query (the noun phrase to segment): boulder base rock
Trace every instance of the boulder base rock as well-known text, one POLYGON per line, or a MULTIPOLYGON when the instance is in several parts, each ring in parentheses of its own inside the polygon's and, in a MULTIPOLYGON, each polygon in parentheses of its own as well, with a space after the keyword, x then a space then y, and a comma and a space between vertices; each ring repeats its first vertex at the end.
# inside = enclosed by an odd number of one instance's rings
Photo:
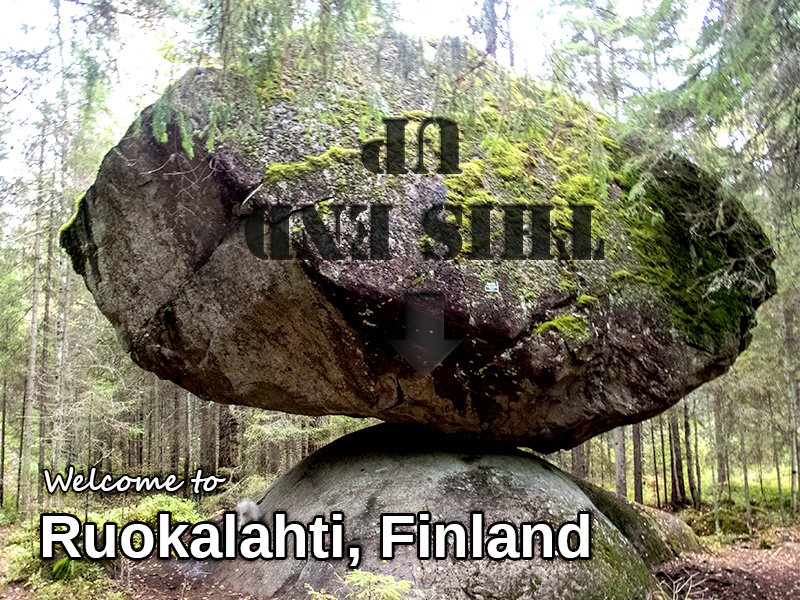
MULTIPOLYGON (((192 70, 151 108, 106 157, 60 241, 136 363, 206 399, 311 415, 348 414, 416 424, 546 451, 571 447, 598 433, 660 413, 696 387, 725 371, 748 342, 756 307, 776 290, 768 239, 736 200, 723 197, 716 182, 683 157, 665 157, 647 171, 626 168, 632 152, 613 139, 607 120, 584 105, 497 68, 429 64, 420 53, 412 69, 398 67, 396 49, 387 42, 380 62, 353 51, 340 78, 320 86, 286 59, 280 78, 257 88, 213 70, 192 70), (380 117, 407 114, 409 141, 431 108, 459 123, 462 174, 374 174, 365 169, 358 154, 366 136, 384 134, 380 117), (406 296, 419 293, 442 294, 446 336, 464 340, 430 376, 419 375, 386 340, 403 338, 406 296), (271 217, 276 203, 290 206, 291 260, 265 260, 264 248, 249 248, 245 233, 253 215, 271 217), (572 205, 592 206, 592 260, 575 260, 572 205), (533 208, 550 205, 551 260, 532 259, 533 208), (334 260, 310 242, 304 253, 302 227, 338 232, 342 256, 334 260), (476 248, 477 209, 489 206, 490 247, 476 248), (380 207, 388 207, 388 248, 371 247, 371 237, 380 238, 380 207), (504 206, 522 204, 530 210, 518 224, 504 206), (514 227, 522 228, 523 248, 514 247, 514 227), (427 211, 448 202, 449 213, 427 211)), ((461 47, 439 51, 437 60, 452 60, 468 51, 461 47)), ((426 165, 432 170, 436 153, 429 151, 426 165)))
MULTIPOLYGON (((311 455, 275 483, 258 503, 261 520, 271 526, 274 511, 286 511, 289 519, 308 524, 317 515, 328 517, 332 511, 343 511, 346 545, 359 544, 362 549, 362 570, 412 581, 429 599, 466 600, 485 599, 642 600, 659 588, 637 549, 569 477, 550 464, 522 451, 511 454, 495 446, 407 426, 380 425, 345 436, 311 455), (433 521, 469 523, 470 512, 481 511, 485 516, 485 526, 501 520, 514 524, 543 521, 557 527, 565 521, 576 521, 578 511, 589 511, 592 516, 591 560, 541 559, 537 550, 534 560, 454 560, 451 552, 447 560, 419 560, 415 546, 397 547, 394 560, 383 561, 378 556, 381 513, 416 513, 429 510, 433 521)), ((203 565, 204 577, 239 592, 281 600, 305 597, 304 583, 344 598, 341 580, 347 571, 344 562, 307 560, 212 561, 203 565)), ((648 542, 648 564, 676 556, 667 543, 648 542)), ((660 535, 643 519, 629 532, 644 539, 657 540, 660 535)), ((197 573, 198 569, 190 563, 185 571, 197 573)), ((683 537, 693 539, 692 531, 684 531, 683 537)))

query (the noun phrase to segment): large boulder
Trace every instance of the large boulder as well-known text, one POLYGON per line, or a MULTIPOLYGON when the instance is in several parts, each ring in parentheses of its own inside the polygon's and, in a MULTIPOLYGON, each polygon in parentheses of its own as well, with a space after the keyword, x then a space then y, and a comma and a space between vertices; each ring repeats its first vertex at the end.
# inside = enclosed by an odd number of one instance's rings
MULTIPOLYGON (((485 599, 640 600, 653 596, 659 586, 634 546, 568 476, 552 465, 526 453, 422 430, 417 427, 384 424, 347 435, 311 455, 276 482, 258 503, 258 518, 272 528, 274 512, 285 512, 289 520, 307 524, 320 514, 327 520, 334 510, 344 513, 344 546, 361 545, 361 570, 410 581, 430 599, 465 600, 485 599), (591 513, 591 559, 542 558, 537 535, 533 560, 454 559, 452 546, 446 559, 419 559, 417 545, 396 546, 394 558, 383 561, 379 555, 381 514, 430 512, 432 522, 459 522, 469 527, 471 513, 484 512, 484 529, 500 520, 518 527, 523 523, 548 522, 556 531, 565 521, 575 522, 581 510, 591 513)), ((347 569, 345 560, 225 560, 183 564, 186 573, 201 576, 207 584, 223 584, 229 590, 277 600, 299 599, 306 596, 305 583, 341 598, 353 590, 342 585, 347 569)), ((414 527, 397 526, 395 532, 414 532, 414 527)))
MULTIPOLYGON (((95 182, 79 202, 75 216, 62 232, 61 243, 136 363, 206 399, 311 415, 348 414, 418 424, 547 451, 571 447, 598 433, 657 414, 706 381, 723 373, 748 343, 756 308, 776 290, 769 241, 739 203, 722 195, 717 182, 684 157, 665 155, 635 166, 636 151, 614 139, 607 120, 579 102, 495 67, 477 67, 468 47, 439 48, 436 65, 419 55, 399 61, 395 45, 386 43, 380 60, 365 59, 359 46, 330 83, 322 84, 292 63, 290 51, 280 72, 257 85, 210 69, 191 71, 143 114, 104 159, 95 182), (362 165, 360 151, 367 136, 384 134, 381 117, 406 114, 409 155, 425 110, 454 120, 461 129, 461 174, 373 174, 362 165), (405 305, 408 294, 441 294, 446 337, 463 340, 432 374, 419 373, 386 341, 404 337, 405 305), (274 248, 253 243, 254 219, 275 218, 276 204, 290 205, 292 260, 264 260, 274 248), (537 228, 530 207, 551 204, 551 260, 531 259, 537 228), (591 241, 575 257, 572 205, 592 206, 591 241), (304 227, 322 226, 334 241, 338 214, 338 256, 305 241, 304 227), (478 210, 489 205, 490 245, 478 247, 483 235, 478 210), (514 226, 520 227, 527 259, 516 259, 514 226), (505 207, 514 202, 530 209, 521 222, 505 207), (433 206, 448 202, 449 213, 427 213, 433 206), (464 238, 460 252, 452 232, 464 238)), ((428 167, 432 171, 436 153, 427 145, 428 167)))

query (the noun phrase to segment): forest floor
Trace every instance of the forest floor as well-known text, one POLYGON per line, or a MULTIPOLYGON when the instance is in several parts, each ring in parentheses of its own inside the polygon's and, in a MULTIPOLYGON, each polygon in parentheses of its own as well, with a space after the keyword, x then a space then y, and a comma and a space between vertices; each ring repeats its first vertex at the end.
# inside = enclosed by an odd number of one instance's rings
POLYGON ((785 600, 800 598, 800 529, 778 528, 769 533, 772 548, 762 548, 759 538, 700 552, 686 554, 657 568, 656 575, 666 585, 680 591, 679 597, 697 600, 785 600))
MULTIPOLYGON (((772 548, 762 548, 758 538, 695 553, 691 553, 656 568, 656 576, 667 586, 679 591, 678 598, 696 600, 788 600, 800 597, 800 528, 774 530, 768 535, 772 548)), ((206 584, 183 573, 174 561, 162 561, 152 559, 140 562, 128 561, 129 570, 125 578, 125 585, 120 581, 112 581, 111 585, 124 597, 133 600, 254 600, 258 598, 233 592, 220 585, 206 584)), ((34 600, 39 597, 36 590, 12 583, 0 591, 0 598, 11 600, 34 600)), ((0 572, 5 573, 5 562, 0 551, 0 572)), ((0 530, 0 544, 3 536, 0 530)))

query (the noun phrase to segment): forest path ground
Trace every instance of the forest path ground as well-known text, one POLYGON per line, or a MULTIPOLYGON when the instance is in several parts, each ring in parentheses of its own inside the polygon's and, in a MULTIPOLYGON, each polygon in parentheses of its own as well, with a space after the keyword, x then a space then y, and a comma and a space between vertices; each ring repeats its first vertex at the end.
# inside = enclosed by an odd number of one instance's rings
POLYGON ((693 600, 790 600, 800 598, 800 529, 775 529, 769 537, 776 542, 771 549, 759 549, 759 539, 723 547, 717 551, 690 553, 660 566, 655 570, 659 580, 682 590, 681 599, 687 594, 693 600))

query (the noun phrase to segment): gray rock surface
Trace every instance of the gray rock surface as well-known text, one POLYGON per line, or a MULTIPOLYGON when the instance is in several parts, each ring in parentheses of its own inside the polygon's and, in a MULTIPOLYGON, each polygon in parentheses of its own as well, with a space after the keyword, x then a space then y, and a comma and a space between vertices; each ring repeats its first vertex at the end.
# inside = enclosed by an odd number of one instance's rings
MULTIPOLYGON (((462 175, 374 175, 362 167, 357 154, 365 135, 382 135, 379 118, 360 131, 375 105, 362 100, 365 90, 377 91, 385 116, 437 106, 425 64, 405 76, 387 67, 377 74, 372 60, 352 60, 352 78, 333 84, 309 103, 308 82, 286 66, 282 83, 256 93, 241 82, 208 69, 189 72, 108 154, 60 241, 134 361, 205 399, 310 415, 349 414, 417 424, 546 451, 573 446, 600 432, 658 414, 704 382, 726 371, 748 342, 756 307, 776 290, 768 240, 736 201, 722 198, 715 183, 684 158, 665 157, 647 178, 629 174, 623 167, 625 155, 599 118, 584 106, 537 87, 519 106, 496 100, 521 85, 496 70, 476 70, 457 86, 456 100, 476 89, 485 90, 476 108, 446 113, 462 123, 462 175), (323 260, 312 244, 307 260, 259 260, 247 247, 244 232, 249 214, 282 201, 300 209, 328 197, 336 204, 390 204, 390 260, 323 260), (444 200, 468 209, 482 203, 553 203, 553 261, 503 260, 502 212, 493 212, 492 260, 425 260, 422 214, 444 200), (447 336, 464 340, 429 377, 420 376, 386 340, 403 337, 405 295, 422 292, 443 294, 447 336), (573 261, 568 201, 594 205, 593 239, 605 238, 604 261, 573 261), (522 115, 532 105, 547 122, 537 137, 493 137, 491 126, 506 110, 522 115), (227 137, 208 147, 211 114, 227 101, 227 137), (591 183, 594 152, 606 153, 606 187, 591 183), (153 124, 166 124, 167 142, 154 139, 153 124), (497 282, 500 292, 486 292, 485 283, 497 282)), ((342 245, 358 244, 357 226, 343 216, 342 245)), ((461 229, 467 250, 471 224, 466 220, 461 229)), ((331 207, 323 205, 327 227, 333 228, 331 207)), ((437 241, 431 249, 443 256, 446 247, 437 241)), ((295 251, 302 239, 293 232, 295 251)))
MULTIPOLYGON (((413 427, 386 424, 362 430, 341 438, 302 461, 270 488, 258 504, 262 521, 271 526, 274 511, 286 511, 290 519, 307 524, 317 515, 329 516, 332 510, 344 512, 345 543, 362 545, 362 570, 412 581, 428 600, 534 599, 587 600, 643 600, 659 587, 634 547, 575 484, 555 467, 524 452, 512 453, 483 442, 472 442, 413 427), (563 522, 576 520, 578 511, 592 512, 592 558, 588 560, 541 559, 538 549, 533 560, 453 560, 419 560, 415 546, 399 547, 393 560, 382 561, 379 556, 380 513, 416 513, 429 510, 433 521, 468 523, 470 512, 484 511, 486 525, 502 519, 518 526, 523 522, 547 521, 557 528, 563 522)), ((344 561, 288 560, 276 561, 210 561, 201 567, 209 583, 223 583, 228 589, 281 600, 306 597, 305 583, 343 598, 348 591, 341 583, 346 571, 344 561)))

